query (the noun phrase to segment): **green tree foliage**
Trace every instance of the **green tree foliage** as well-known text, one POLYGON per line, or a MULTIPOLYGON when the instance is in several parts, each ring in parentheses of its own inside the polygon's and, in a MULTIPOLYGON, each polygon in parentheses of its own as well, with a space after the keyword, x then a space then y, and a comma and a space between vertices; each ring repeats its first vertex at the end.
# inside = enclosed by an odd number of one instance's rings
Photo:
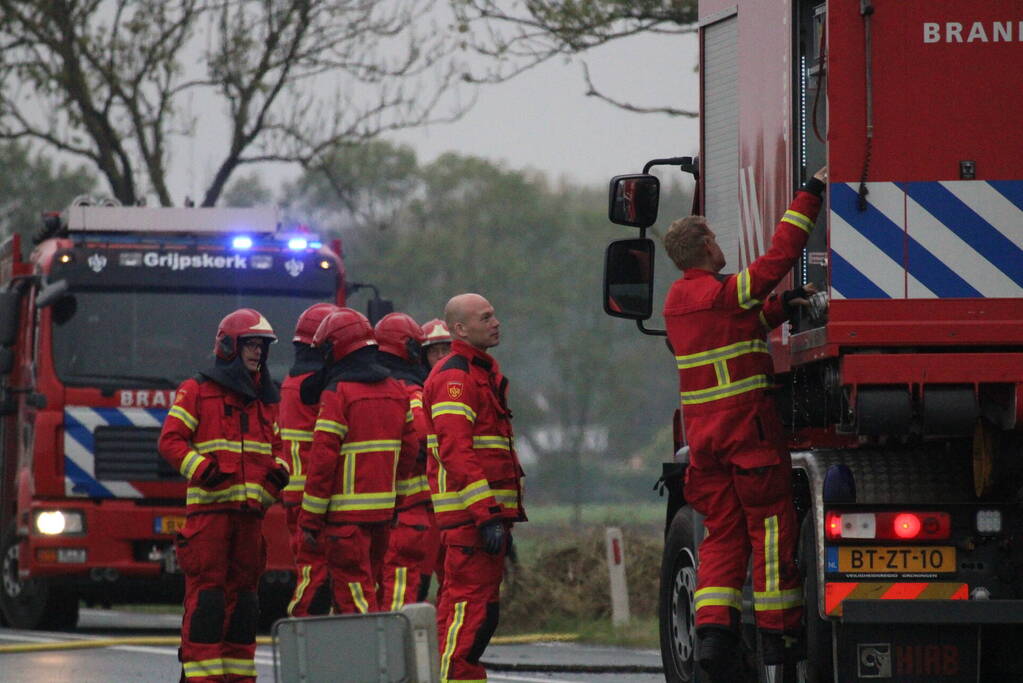
POLYGON ((83 167, 72 167, 55 162, 43 153, 33 152, 28 144, 17 142, 0 142, 0 240, 14 233, 22 235, 22 245, 31 244, 31 237, 41 228, 41 213, 49 211, 62 211, 77 196, 92 192, 96 186, 96 180, 92 173, 83 167))
MULTIPOLYGON (((517 439, 524 450, 532 450, 540 460, 530 468, 527 484, 531 498, 578 502, 647 496, 659 471, 635 457, 672 418, 676 380, 671 358, 661 339, 640 335, 632 323, 605 316, 600 303, 604 245, 612 238, 634 236, 634 231, 611 225, 606 218, 606 197, 602 192, 570 186, 554 187, 541 175, 507 169, 480 159, 449 154, 419 166, 410 150, 375 142, 372 150, 349 150, 335 157, 334 180, 345 179, 348 194, 364 199, 379 191, 387 211, 359 220, 364 213, 336 195, 334 186, 324 173, 308 173, 288 190, 287 200, 295 216, 314 215, 313 225, 343 237, 349 278, 375 284, 383 295, 421 322, 440 315, 448 297, 467 290, 481 293, 493 302, 502 325, 502 343, 494 352, 512 382, 517 439), (381 162, 375 169, 364 154, 381 162), (637 462, 643 465, 637 472, 628 466, 637 462)), ((667 182, 662 202, 665 224, 688 203, 687 192, 667 182)), ((658 264, 662 291, 673 277, 670 262, 664 256, 658 264)), ((361 308, 358 296, 351 304, 361 308)))

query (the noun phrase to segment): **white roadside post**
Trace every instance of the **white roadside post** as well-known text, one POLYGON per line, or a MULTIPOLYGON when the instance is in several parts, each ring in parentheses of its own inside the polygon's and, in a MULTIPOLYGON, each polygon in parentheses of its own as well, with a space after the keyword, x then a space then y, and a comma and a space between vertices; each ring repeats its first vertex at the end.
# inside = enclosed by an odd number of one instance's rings
POLYGON ((609 572, 612 609, 612 621, 615 626, 627 623, 630 619, 630 612, 625 567, 625 550, 621 529, 616 527, 608 527, 605 532, 606 540, 606 553, 609 572))

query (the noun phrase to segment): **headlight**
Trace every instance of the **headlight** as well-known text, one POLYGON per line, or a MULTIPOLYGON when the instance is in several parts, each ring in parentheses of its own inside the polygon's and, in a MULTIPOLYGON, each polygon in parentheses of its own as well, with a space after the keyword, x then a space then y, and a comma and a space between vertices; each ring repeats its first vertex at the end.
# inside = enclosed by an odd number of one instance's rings
POLYGON ((68 511, 54 510, 38 512, 35 518, 35 527, 38 532, 44 535, 76 534, 84 532, 84 521, 82 513, 77 511, 68 511))

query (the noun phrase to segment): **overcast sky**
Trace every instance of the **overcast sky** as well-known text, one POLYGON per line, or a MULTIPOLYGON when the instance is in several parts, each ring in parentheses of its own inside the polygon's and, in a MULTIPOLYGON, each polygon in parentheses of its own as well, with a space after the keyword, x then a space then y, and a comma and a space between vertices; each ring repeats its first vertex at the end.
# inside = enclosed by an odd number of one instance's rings
MULTIPOLYGON (((570 61, 555 59, 524 73, 507 83, 480 86, 476 105, 457 123, 433 125, 390 134, 388 138, 411 145, 424 163, 447 151, 478 156, 518 169, 530 168, 542 171, 552 180, 568 179, 580 184, 603 185, 613 174, 639 172, 646 160, 660 156, 696 154, 698 129, 697 120, 656 114, 641 115, 627 112, 586 94, 581 63, 585 57, 595 84, 608 95, 641 106, 666 106, 692 110, 698 106, 698 79, 694 69, 697 57, 695 36, 659 36, 647 34, 613 42, 570 61)), ((198 198, 223 155, 223 138, 216 135, 204 141, 201 136, 185 140, 172 159, 171 185, 177 203, 179 191, 198 198)), ((298 174, 295 167, 264 166, 240 169, 231 180, 256 169, 273 189, 298 174)))

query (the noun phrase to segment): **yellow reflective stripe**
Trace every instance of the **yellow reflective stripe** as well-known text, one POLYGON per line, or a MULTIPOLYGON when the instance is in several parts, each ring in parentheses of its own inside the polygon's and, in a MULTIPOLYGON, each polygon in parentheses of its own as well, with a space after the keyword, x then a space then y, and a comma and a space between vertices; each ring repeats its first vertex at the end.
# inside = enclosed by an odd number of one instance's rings
POLYGON ((721 587, 713 586, 702 588, 697 590, 694 596, 695 609, 698 610, 703 607, 716 606, 721 606, 730 607, 738 610, 742 610, 742 596, 740 590, 729 587, 721 587))
POLYGON ((762 303, 751 295, 751 290, 750 275, 748 269, 745 269, 736 276, 737 280, 737 289, 738 305, 744 309, 750 309, 762 303))
POLYGON ((289 469, 289 477, 290 475, 290 468, 287 462, 281 458, 275 456, 274 460, 279 466, 284 468, 289 469))
POLYGON ((457 492, 440 492, 431 495, 431 499, 435 513, 458 511, 465 509, 461 499, 457 492))
POLYGON ((427 434, 427 448, 439 448, 439 442, 438 438, 436 434, 427 434))
POLYGON ((758 318, 765 330, 770 331, 771 327, 762 309, 758 313, 758 318))
POLYGON ((293 611, 303 596, 311 581, 311 565, 299 565, 299 579, 294 592, 292 600, 288 603, 287 612, 289 616, 293 616, 293 611))
POLYGON ((518 509, 518 491, 514 489, 492 489, 491 491, 498 503, 507 508, 514 509, 518 509))
POLYGON ((481 435, 479 436, 473 436, 473 448, 489 448, 507 450, 511 450, 511 441, 508 437, 493 435, 481 435))
POLYGON ((407 568, 403 566, 395 568, 395 577, 393 587, 393 593, 390 611, 398 611, 404 605, 405 601, 404 595, 407 587, 407 568))
POLYGON ((244 452, 251 453, 268 454, 272 454, 272 444, 263 442, 245 440, 244 442, 221 439, 200 442, 196 442, 195 446, 198 451, 203 454, 209 453, 215 451, 225 451, 242 454, 244 444, 244 452))
POLYGON ((675 356, 678 370, 688 369, 736 358, 751 353, 768 353, 768 346, 764 340, 755 339, 753 340, 743 341, 697 353, 675 356))
POLYGON ((267 443, 254 441, 245 440, 243 443, 245 452, 254 452, 264 454, 273 454, 273 448, 271 443, 267 443))
POLYGON ((727 364, 725 361, 718 361, 714 363, 714 368, 717 382, 719 386, 730 383, 730 375, 728 371, 727 364))
POLYGON ((213 676, 220 676, 224 675, 224 661, 220 658, 183 662, 182 667, 186 678, 195 678, 213 676))
POLYGON ((284 428, 280 430, 282 439, 295 442, 312 442, 314 433, 313 431, 284 428))
POLYGON ((385 439, 383 440, 372 440, 353 442, 349 442, 342 445, 341 454, 353 454, 388 451, 396 451, 401 449, 401 440, 385 439))
POLYGON ((514 489, 489 489, 485 492, 479 492, 474 496, 466 496, 465 492, 471 487, 467 487, 460 492, 439 492, 431 495, 431 499, 435 512, 453 512, 466 509, 470 505, 484 498, 488 495, 492 495, 499 504, 508 509, 518 509, 518 491, 514 489))
POLYGON ((465 612, 467 601, 461 601, 454 604, 454 613, 447 632, 445 636, 444 648, 442 652, 440 667, 440 679, 445 682, 449 680, 448 672, 449 672, 451 660, 455 650, 459 633, 464 623, 465 612))
POLYGON ((180 405, 173 405, 168 412, 168 415, 175 417, 181 421, 185 426, 194 431, 198 424, 198 420, 180 405))
POLYGON ((705 403, 737 395, 760 388, 770 388, 770 381, 766 375, 756 375, 738 381, 723 385, 695 391, 680 392, 681 404, 686 405, 705 403))
POLYGON ((286 490, 291 489, 295 478, 302 475, 303 471, 300 452, 301 448, 298 442, 293 441, 291 444, 290 453, 292 462, 291 465, 291 479, 286 490))
POLYGON ((273 496, 258 484, 249 482, 242 484, 237 484, 224 489, 210 491, 197 487, 188 487, 186 494, 186 504, 213 504, 229 502, 241 502, 247 500, 255 500, 264 505, 270 505, 276 500, 273 496))
POLYGON ((804 602, 801 588, 794 588, 783 590, 754 592, 754 611, 784 610, 802 606, 804 602))
POLYGON ((459 495, 465 507, 468 507, 475 503, 492 496, 491 490, 487 480, 483 479, 471 483, 459 491, 459 495))
POLYGON ((408 410, 406 413, 406 417, 405 421, 406 423, 410 423, 414 421, 414 416, 412 411, 408 410))
POLYGON ((423 409, 423 404, 421 398, 414 398, 410 400, 410 408, 418 408, 423 409))
POLYGON ((186 479, 190 480, 195 472, 202 463, 207 459, 194 450, 190 450, 182 461, 179 471, 186 479))
POLYGON ((368 611, 368 604, 363 591, 361 583, 357 582, 350 582, 348 585, 350 590, 356 607, 361 614, 366 614, 368 611))
MULTIPOLYGON (((393 492, 359 493, 346 493, 331 495, 326 512, 341 512, 387 510, 394 508, 397 493, 393 492)), ((303 499, 303 508, 306 503, 303 499)))
POLYGON ((399 495, 410 496, 417 493, 429 491, 428 481, 426 475, 420 475, 411 478, 396 480, 396 491, 399 495))
POLYGON ((796 226, 808 234, 810 234, 815 224, 805 215, 790 209, 786 211, 781 220, 781 222, 786 222, 796 226))
POLYGON ((466 404, 458 402, 441 402, 431 405, 431 418, 435 420, 438 416, 445 415, 462 415, 470 422, 475 422, 477 416, 474 410, 466 404))
POLYGON ((307 490, 303 495, 302 504, 302 509, 313 514, 326 514, 329 503, 329 498, 323 498, 311 495, 307 490))
POLYGON ((289 482, 284 490, 291 492, 304 490, 306 479, 306 475, 297 475, 289 477, 289 482))
POLYGON ((315 431, 322 431, 334 434, 343 439, 348 434, 348 426, 334 421, 323 418, 319 418, 315 424, 315 431))
POLYGON ((250 677, 257 677, 257 672, 254 660, 247 659, 227 658, 223 658, 224 666, 224 674, 250 677))
POLYGON ((765 579, 765 592, 770 593, 778 590, 780 585, 779 569, 780 565, 779 554, 779 522, 777 514, 764 519, 764 545, 765 579))

